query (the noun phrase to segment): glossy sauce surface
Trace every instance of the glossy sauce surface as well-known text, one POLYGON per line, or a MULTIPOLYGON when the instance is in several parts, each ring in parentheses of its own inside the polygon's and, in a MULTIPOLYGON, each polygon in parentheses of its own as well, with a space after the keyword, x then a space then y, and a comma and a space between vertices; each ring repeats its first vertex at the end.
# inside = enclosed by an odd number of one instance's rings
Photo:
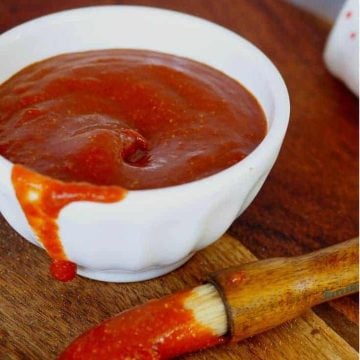
POLYGON ((211 175, 240 161, 260 143, 266 132, 266 121, 262 110, 254 97, 238 83, 222 73, 205 65, 181 57, 142 50, 118 50, 93 51, 61 55, 29 66, 15 75, 0 87, 0 154, 12 161, 59 180, 87 182, 100 185, 118 185, 128 189, 141 189, 156 188, 185 183, 211 175))

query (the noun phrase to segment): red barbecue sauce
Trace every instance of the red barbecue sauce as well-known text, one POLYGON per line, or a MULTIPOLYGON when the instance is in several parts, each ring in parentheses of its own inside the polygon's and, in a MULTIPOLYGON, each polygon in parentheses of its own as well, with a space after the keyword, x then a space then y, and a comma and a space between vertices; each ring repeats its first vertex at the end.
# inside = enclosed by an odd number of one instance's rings
POLYGON ((76 273, 76 265, 68 261, 59 237, 58 230, 57 220, 59 213, 64 206, 74 201, 91 201, 107 203, 119 201, 126 195, 126 190, 119 187, 111 186, 101 186, 84 183, 67 183, 41 175, 20 165, 14 165, 12 173, 12 181, 19 201, 30 225, 38 238, 47 251, 53 262, 50 268, 51 274, 57 279, 61 281, 68 281, 73 279, 76 273))
POLYGON ((192 311, 184 306, 184 302, 191 295, 191 291, 185 291, 158 300, 154 300, 130 310, 104 322, 80 336, 60 355, 59 360, 106 360, 110 359, 125 360, 156 360, 167 359, 204 348, 223 343, 225 339, 218 336, 209 328, 197 322, 192 311))
POLYGON ((187 59, 171 55, 142 50, 114 49, 65 54, 31 65, 19 72, 0 86, 0 154, 15 163, 21 164, 42 174, 64 181, 79 181, 102 185, 118 185, 128 189, 144 189, 157 188, 186 183, 214 174, 240 161, 264 139, 267 127, 264 114, 256 99, 239 83, 220 72, 203 64, 187 59))
POLYGON ((112 49, 60 55, 26 67, 0 86, 0 154, 16 164, 13 171, 12 178, 16 193, 27 218, 38 238, 54 260, 51 271, 57 279, 68 280, 73 276, 76 266, 68 262, 58 235, 57 217, 61 209, 70 202, 84 200, 104 202, 119 201, 125 194, 124 189, 149 189, 181 184, 200 179, 218 172, 240 161, 260 143, 266 132, 266 121, 262 110, 254 97, 237 82, 224 74, 203 64, 181 57, 144 50, 112 49), (28 191, 36 193, 39 199, 29 200, 28 191))

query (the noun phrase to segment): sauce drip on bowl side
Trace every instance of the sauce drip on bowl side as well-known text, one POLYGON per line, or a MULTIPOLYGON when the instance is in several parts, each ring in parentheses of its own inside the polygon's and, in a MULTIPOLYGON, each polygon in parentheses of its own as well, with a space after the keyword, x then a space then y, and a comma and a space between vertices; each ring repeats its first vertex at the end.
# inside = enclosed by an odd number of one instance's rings
POLYGON ((100 360, 113 359, 124 360, 131 359, 154 360, 162 360, 176 357, 185 353, 224 343, 226 339, 218 335, 209 327, 199 321, 187 304, 193 295, 193 291, 187 290, 156 300, 152 300, 145 304, 124 312, 91 329, 79 337, 59 356, 58 360, 100 360))
POLYGON ((84 183, 67 183, 41 175, 20 165, 14 165, 12 172, 12 180, 17 197, 28 221, 34 232, 37 238, 42 244, 53 261, 51 268, 51 274, 57 279, 61 281, 68 281, 73 279, 76 273, 76 265, 69 261, 65 253, 59 237, 58 230, 57 219, 60 212, 65 206, 74 201, 90 201, 106 203, 116 202, 122 200, 126 195, 126 190, 115 186, 101 186, 84 183))

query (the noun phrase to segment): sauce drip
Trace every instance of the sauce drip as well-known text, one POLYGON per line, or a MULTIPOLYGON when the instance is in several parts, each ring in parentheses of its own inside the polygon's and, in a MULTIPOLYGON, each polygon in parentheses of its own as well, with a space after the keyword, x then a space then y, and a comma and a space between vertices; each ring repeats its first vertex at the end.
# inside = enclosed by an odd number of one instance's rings
POLYGON ((158 300, 153 300, 106 321, 85 333, 78 338, 60 355, 59 360, 103 360, 112 359, 123 360, 127 359, 160 360, 172 358, 182 354, 223 343, 225 338, 218 336, 208 327, 198 322, 195 318, 192 310, 186 308, 186 301, 191 295, 191 291, 187 290, 158 300))
POLYGON ((12 180, 17 198, 18 199, 27 219, 37 238, 42 244, 53 261, 51 268, 51 274, 59 280, 64 281, 70 280, 75 276, 76 270, 76 265, 68 261, 59 237, 58 230, 57 219, 60 212, 65 206, 75 201, 92 201, 106 203, 116 202, 124 198, 127 191, 119 187, 111 186, 100 186, 84 183, 67 183, 44 176, 26 168, 20 165, 14 165, 12 172, 12 180))

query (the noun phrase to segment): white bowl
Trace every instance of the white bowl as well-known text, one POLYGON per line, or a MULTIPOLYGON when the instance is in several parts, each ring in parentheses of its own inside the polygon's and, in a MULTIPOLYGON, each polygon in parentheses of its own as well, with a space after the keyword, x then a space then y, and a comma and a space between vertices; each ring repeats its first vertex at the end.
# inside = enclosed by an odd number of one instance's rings
MULTIPOLYGON (((59 233, 65 251, 69 259, 78 264, 78 273, 86 277, 106 281, 123 282, 144 280, 165 274, 181 265, 196 251, 212 243, 224 233, 235 219, 246 209, 260 189, 276 159, 286 131, 289 115, 289 100, 286 87, 278 71, 265 55, 250 43, 231 31, 199 18, 171 11, 145 7, 125 6, 102 6, 66 11, 43 17, 23 24, 5 33, 0 36, 0 83, 27 65, 58 54, 93 49, 116 48, 133 48, 154 50, 190 58, 209 65, 222 71, 240 82, 253 93, 262 106, 267 118, 269 131, 259 146, 241 162, 212 176, 182 185, 151 190, 130 191, 124 200, 110 204, 80 201, 69 204, 61 212, 58 219, 59 233)), ((12 227, 28 241, 41 246, 29 225, 16 197, 11 178, 13 164, 0 155, 0 210, 12 227)))

